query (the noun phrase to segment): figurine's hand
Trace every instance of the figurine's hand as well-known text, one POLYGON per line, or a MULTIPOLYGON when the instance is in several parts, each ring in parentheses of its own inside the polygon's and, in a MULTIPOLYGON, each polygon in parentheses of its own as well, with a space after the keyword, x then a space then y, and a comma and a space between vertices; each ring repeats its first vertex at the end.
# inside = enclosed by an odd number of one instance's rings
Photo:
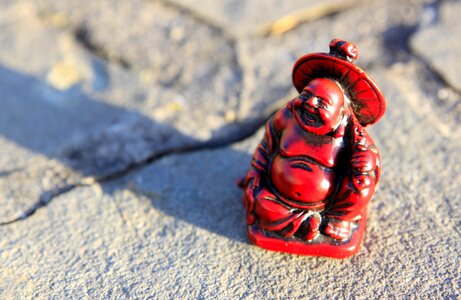
POLYGON ((322 220, 322 216, 318 213, 314 213, 305 221, 308 226, 308 231, 306 235, 304 236, 304 240, 311 241, 315 239, 318 235, 320 231, 320 227, 322 220))
POLYGON ((371 184, 371 180, 369 175, 365 174, 356 174, 352 176, 352 183, 357 191, 361 191, 370 186, 371 184))
POLYGON ((334 219, 330 219, 327 223, 325 230, 325 234, 336 240, 343 240, 347 239, 350 235, 351 227, 351 222, 338 220, 334 219))
POLYGON ((252 169, 249 170, 246 176, 244 184, 248 187, 249 184, 253 190, 258 187, 259 187, 260 183, 260 176, 259 172, 252 168, 252 169))
POLYGON ((254 195, 256 191, 254 190, 260 185, 260 176, 259 172, 251 168, 250 170, 245 178, 244 182, 245 194, 243 200, 247 213, 247 224, 252 225, 255 221, 255 217, 253 213, 255 202, 254 195))
POLYGON ((376 154, 371 151, 367 150, 365 151, 357 151, 353 153, 351 161, 352 167, 354 170, 363 173, 373 171, 376 167, 376 154))

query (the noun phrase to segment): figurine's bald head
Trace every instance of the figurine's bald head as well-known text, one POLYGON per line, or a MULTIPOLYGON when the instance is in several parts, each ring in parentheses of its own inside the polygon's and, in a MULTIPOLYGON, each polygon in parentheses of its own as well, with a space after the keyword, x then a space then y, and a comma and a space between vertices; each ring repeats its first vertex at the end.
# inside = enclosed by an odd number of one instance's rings
POLYGON ((298 109, 298 120, 302 126, 306 130, 316 134, 323 135, 333 131, 337 128, 343 115, 344 98, 344 94, 339 85, 333 80, 325 78, 318 78, 309 82, 295 103, 298 109))

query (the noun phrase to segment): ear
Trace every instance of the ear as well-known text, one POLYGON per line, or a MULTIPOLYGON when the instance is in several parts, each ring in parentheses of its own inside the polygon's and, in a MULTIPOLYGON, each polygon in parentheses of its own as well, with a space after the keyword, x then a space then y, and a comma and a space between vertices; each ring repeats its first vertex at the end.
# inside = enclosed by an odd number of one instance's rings
POLYGON ((288 110, 292 110, 294 108, 301 106, 303 102, 303 100, 302 100, 298 97, 297 97, 293 99, 287 103, 286 107, 288 110))
POLYGON ((291 111, 293 107, 293 102, 296 100, 294 99, 290 100, 286 105, 286 108, 291 111))
POLYGON ((343 137, 345 134, 346 129, 349 121, 350 119, 349 110, 343 106, 342 105, 341 112, 341 119, 339 124, 335 131, 333 136, 336 138, 343 137))

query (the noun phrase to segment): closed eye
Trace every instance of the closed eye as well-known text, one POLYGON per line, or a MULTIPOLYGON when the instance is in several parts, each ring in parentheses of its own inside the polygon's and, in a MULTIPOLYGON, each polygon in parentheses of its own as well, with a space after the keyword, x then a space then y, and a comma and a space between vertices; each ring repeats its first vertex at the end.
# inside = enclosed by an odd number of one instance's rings
POLYGON ((313 171, 311 167, 308 165, 304 163, 297 162, 297 163, 292 164, 291 167, 294 168, 298 168, 311 172, 313 171))
POLYGON ((322 98, 318 98, 318 102, 316 103, 318 103, 318 107, 324 109, 326 109, 327 108, 325 104, 323 99, 322 98))

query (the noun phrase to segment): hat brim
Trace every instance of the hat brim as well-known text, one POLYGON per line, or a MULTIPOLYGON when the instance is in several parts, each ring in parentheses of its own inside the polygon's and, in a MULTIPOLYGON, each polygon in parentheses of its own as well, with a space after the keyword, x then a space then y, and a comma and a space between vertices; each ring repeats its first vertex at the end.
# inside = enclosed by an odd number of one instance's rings
POLYGON ((301 93, 305 86, 311 81, 316 78, 330 78, 336 80, 344 90, 351 101, 351 105, 355 115, 360 124, 364 126, 377 122, 383 116, 386 106, 386 102, 383 94, 375 82, 361 69, 357 66, 347 61, 328 54, 320 53, 303 55, 295 64, 293 70, 292 77, 295 88, 301 93))

